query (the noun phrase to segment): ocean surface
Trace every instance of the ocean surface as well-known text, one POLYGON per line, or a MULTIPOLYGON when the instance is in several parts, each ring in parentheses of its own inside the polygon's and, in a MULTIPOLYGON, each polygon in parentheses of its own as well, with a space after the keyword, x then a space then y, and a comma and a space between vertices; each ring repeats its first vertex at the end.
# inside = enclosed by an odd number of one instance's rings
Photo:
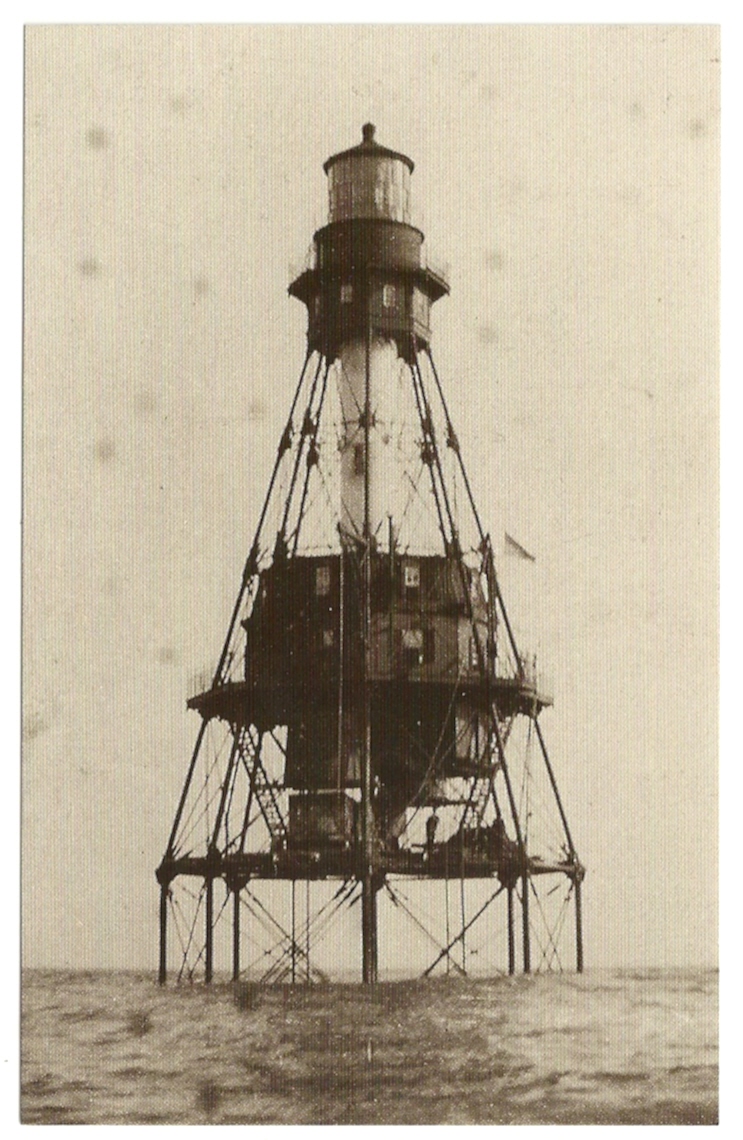
POLYGON ((28 971, 23 976, 21 1120, 28 1124, 714 1124, 717 1120, 717 971, 628 970, 509 978, 382 982, 371 990, 355 984, 265 987, 224 983, 158 987, 152 973, 28 971))

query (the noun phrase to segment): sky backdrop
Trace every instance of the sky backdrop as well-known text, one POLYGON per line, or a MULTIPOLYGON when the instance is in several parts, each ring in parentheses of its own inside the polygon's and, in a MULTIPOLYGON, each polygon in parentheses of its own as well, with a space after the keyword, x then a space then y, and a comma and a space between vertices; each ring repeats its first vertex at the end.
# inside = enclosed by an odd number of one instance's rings
POLYGON ((374 121, 379 141, 414 158, 413 210, 433 257, 450 265, 451 297, 435 306, 433 347, 485 525, 497 539, 508 531, 537 559, 502 561, 503 590, 519 634, 538 654, 556 701, 542 719, 579 855, 585 863, 586 952, 588 965, 712 964, 716 959, 717 837, 718 30, 701 26, 32 26, 26 39, 24 443, 24 957, 27 965, 155 967, 158 896, 153 872, 162 855, 199 720, 184 702, 215 665, 304 349, 305 312, 286 292, 292 266, 300 265, 327 206, 323 160, 359 140, 362 122, 374 121))

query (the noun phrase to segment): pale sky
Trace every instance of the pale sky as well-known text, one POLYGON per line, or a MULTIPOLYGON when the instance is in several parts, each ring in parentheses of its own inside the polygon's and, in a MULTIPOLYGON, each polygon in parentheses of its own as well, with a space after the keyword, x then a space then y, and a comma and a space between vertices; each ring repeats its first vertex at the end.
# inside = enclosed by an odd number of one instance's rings
POLYGON ((28 31, 26 76, 25 321, 24 931, 27 965, 155 966, 158 865, 199 721, 184 705, 200 673, 214 668, 304 348, 305 310, 286 294, 291 265, 300 264, 326 208, 324 158, 359 141, 361 123, 375 121, 379 141, 414 158, 414 213, 434 257, 450 264, 451 297, 435 306, 433 346, 485 525, 496 536, 508 531, 538 558, 536 564, 503 564, 503 585, 512 618, 550 677, 556 705, 542 719, 578 851, 585 864, 586 952, 588 965, 710 964, 716 959, 717 823, 718 31, 701 26, 247 27, 36 27, 28 31))

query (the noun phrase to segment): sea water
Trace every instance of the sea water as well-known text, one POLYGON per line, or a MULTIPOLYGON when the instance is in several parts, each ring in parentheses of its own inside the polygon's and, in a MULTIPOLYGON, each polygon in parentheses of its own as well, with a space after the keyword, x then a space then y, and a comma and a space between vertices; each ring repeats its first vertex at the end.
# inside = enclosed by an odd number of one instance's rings
POLYGON ((412 982, 383 982, 369 988, 354 984, 262 987, 245 983, 157 985, 152 973, 29 971, 22 977, 22 1122, 58 1124, 549 1124, 714 1124, 717 1119, 717 972, 696 970, 629 970, 490 979, 450 978, 412 982))

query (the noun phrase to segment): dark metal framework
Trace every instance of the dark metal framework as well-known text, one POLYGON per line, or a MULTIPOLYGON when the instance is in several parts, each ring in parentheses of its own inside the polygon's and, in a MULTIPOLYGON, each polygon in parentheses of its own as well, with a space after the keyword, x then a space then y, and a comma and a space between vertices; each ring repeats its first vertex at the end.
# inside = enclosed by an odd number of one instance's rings
MULTIPOLYGON (((501 969, 516 972, 518 947, 524 972, 564 967, 567 914, 572 905, 575 968, 583 970, 581 891, 584 870, 578 858, 539 720, 551 700, 540 688, 532 663, 519 650, 499 586, 493 544, 483 527, 430 347, 429 306, 449 290, 442 275, 421 265, 422 234, 404 222, 352 217, 331 223, 315 235, 316 261, 289 288, 309 308, 308 345, 212 684, 188 702, 202 720, 157 878, 160 885, 160 982, 175 962, 167 934, 180 943, 178 978, 213 980, 217 950, 231 954, 232 976, 309 982, 321 978, 318 949, 360 900, 362 977, 368 984, 378 979, 377 910, 382 899, 436 947, 425 975, 439 969, 466 973, 473 928, 502 896, 504 919, 489 925, 487 942, 501 954, 501 969), (434 519, 439 546, 421 552, 390 517, 386 536, 372 516, 371 461, 377 417, 373 356, 380 341, 395 344, 414 415, 415 462, 406 470, 412 503, 422 502, 434 519), (344 345, 364 345, 363 392, 353 424, 363 483, 363 511, 358 529, 348 526, 327 485, 340 448, 348 446, 349 417, 333 417, 331 393, 344 345), (407 893, 417 881, 444 896, 444 923, 426 921, 407 893), (307 532, 312 504, 332 522, 324 548, 311 548, 307 532), (214 939, 232 902, 231 947, 214 939), (472 904, 466 893, 478 880, 491 887, 472 904), (450 894, 458 888, 460 913, 453 919, 450 894), (245 961, 247 944, 260 945, 256 960, 245 961), (379 303, 392 286, 396 305, 379 303)), ((367 127, 362 145, 342 155, 405 163, 411 161, 376 145, 367 127)))

